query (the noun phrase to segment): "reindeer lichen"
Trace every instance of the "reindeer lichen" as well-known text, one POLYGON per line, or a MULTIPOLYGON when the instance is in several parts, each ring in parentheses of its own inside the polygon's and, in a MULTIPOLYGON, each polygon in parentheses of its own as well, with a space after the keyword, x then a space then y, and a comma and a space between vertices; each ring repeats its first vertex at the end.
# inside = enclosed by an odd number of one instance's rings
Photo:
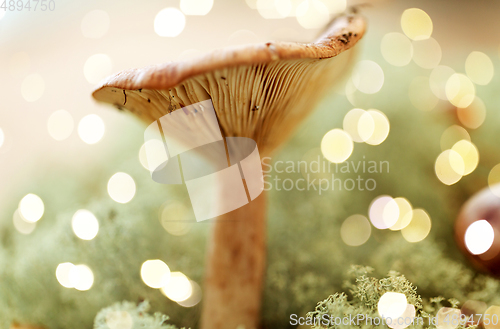
POLYGON ((98 329, 121 328, 126 327, 130 329, 179 329, 175 326, 167 323, 169 317, 159 312, 157 312, 152 315, 148 313, 150 306, 149 301, 143 301, 138 304, 127 301, 119 302, 101 310, 96 316, 94 324, 94 329, 98 329))
MULTIPOLYGON (((458 308, 459 302, 456 298, 446 299, 442 297, 437 297, 426 299, 417 294, 417 288, 404 276, 395 271, 390 271, 387 277, 379 279, 368 275, 373 272, 372 267, 352 266, 349 272, 351 278, 343 284, 348 293, 335 293, 324 300, 318 303, 314 311, 307 313, 307 318, 314 328, 342 329, 365 328, 389 328, 384 322, 366 321, 367 318, 380 318, 377 307, 380 298, 387 292, 395 292, 405 294, 407 302, 415 307, 416 314, 415 319, 420 318, 412 324, 412 328, 436 328, 436 314, 443 307, 458 308), (332 319, 357 319, 354 321, 332 321, 332 319)), ((465 329, 465 323, 461 323, 456 329, 465 329)), ((468 326, 467 329, 475 329, 475 326, 468 326)))

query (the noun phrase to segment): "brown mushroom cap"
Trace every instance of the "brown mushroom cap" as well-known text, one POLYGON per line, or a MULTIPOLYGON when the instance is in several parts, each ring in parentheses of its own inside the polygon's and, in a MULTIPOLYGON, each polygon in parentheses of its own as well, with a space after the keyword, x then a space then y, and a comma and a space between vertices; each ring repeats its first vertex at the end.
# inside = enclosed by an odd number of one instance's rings
POLYGON ((173 111, 211 98, 222 131, 225 136, 236 136, 253 138, 257 142, 261 155, 272 151, 286 139, 296 125, 311 111, 322 96, 346 70, 353 56, 351 52, 335 57, 356 44, 365 32, 365 21, 360 15, 339 16, 334 20, 323 35, 314 43, 306 44, 283 42, 274 42, 221 49, 191 60, 161 64, 139 69, 125 70, 104 80, 93 92, 93 96, 96 100, 114 105, 120 109, 126 109, 135 114, 148 124, 173 111))

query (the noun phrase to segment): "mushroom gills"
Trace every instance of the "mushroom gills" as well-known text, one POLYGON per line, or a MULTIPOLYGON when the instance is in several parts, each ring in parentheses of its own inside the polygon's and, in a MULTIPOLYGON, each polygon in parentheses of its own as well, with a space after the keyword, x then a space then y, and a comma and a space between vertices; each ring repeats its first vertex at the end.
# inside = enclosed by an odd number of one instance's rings
MULTIPOLYGON (((330 58, 318 59, 301 59, 279 60, 260 64, 229 67, 191 77, 174 87, 165 90, 149 89, 128 90, 111 87, 105 87, 99 91, 101 99, 132 112, 148 124, 174 111, 180 110, 185 106, 211 99, 224 137, 238 136, 251 138, 256 141, 261 155, 270 153, 286 140, 295 127, 314 109, 318 100, 339 80, 344 76, 354 57, 355 48, 330 58)), ((185 120, 186 129, 191 130, 194 123, 190 120, 185 120)), ((201 129, 199 133, 208 133, 201 129)))

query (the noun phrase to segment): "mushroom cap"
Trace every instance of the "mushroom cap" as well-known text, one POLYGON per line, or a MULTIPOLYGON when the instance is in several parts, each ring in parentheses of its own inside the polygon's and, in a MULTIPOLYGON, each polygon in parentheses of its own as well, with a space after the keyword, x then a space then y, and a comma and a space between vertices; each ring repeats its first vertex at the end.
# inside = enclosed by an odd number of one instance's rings
POLYGON ((282 42, 272 42, 220 49, 194 59, 155 65, 140 69, 125 70, 107 78, 93 91, 93 97, 98 101, 112 104, 121 110, 125 109, 133 113, 149 124, 171 112, 211 98, 223 136, 248 137, 256 141, 261 154, 267 154, 279 146, 314 107, 328 89, 346 72, 353 57, 352 51, 345 52, 357 43, 364 34, 366 26, 364 18, 358 15, 336 17, 317 41, 309 44, 282 42))

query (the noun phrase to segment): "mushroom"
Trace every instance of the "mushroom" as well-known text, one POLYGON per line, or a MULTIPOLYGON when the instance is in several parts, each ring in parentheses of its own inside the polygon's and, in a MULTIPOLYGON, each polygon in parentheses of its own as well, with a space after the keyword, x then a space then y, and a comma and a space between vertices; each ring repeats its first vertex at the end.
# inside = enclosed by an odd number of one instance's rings
MULTIPOLYGON (((322 35, 316 42, 308 44, 281 42, 274 42, 221 49, 195 59, 123 71, 106 79, 93 91, 93 97, 98 101, 111 104, 121 110, 126 109, 150 124, 172 112, 203 101, 211 100, 223 137, 249 137, 256 142, 260 156, 270 155, 289 137, 295 127, 312 111, 319 100, 347 70, 354 57, 352 50, 336 57, 356 44, 365 33, 365 19, 358 15, 343 15, 333 19, 322 35)), ((263 193, 243 207, 221 215, 213 224, 211 240, 208 249, 201 327, 205 329, 233 329, 239 326, 249 329, 258 327, 266 259, 266 197, 263 193)), ((189 120, 181 124, 190 126, 189 120)), ((197 130, 193 122, 191 130, 197 130)))
POLYGON ((461 250, 478 269, 500 278, 500 239, 497 233, 500 228, 500 184, 493 184, 479 191, 466 201, 462 207, 455 223, 455 238, 458 245, 461 250), (467 240, 467 230, 474 224, 480 224, 476 228, 476 234, 472 233, 470 238, 467 240))

